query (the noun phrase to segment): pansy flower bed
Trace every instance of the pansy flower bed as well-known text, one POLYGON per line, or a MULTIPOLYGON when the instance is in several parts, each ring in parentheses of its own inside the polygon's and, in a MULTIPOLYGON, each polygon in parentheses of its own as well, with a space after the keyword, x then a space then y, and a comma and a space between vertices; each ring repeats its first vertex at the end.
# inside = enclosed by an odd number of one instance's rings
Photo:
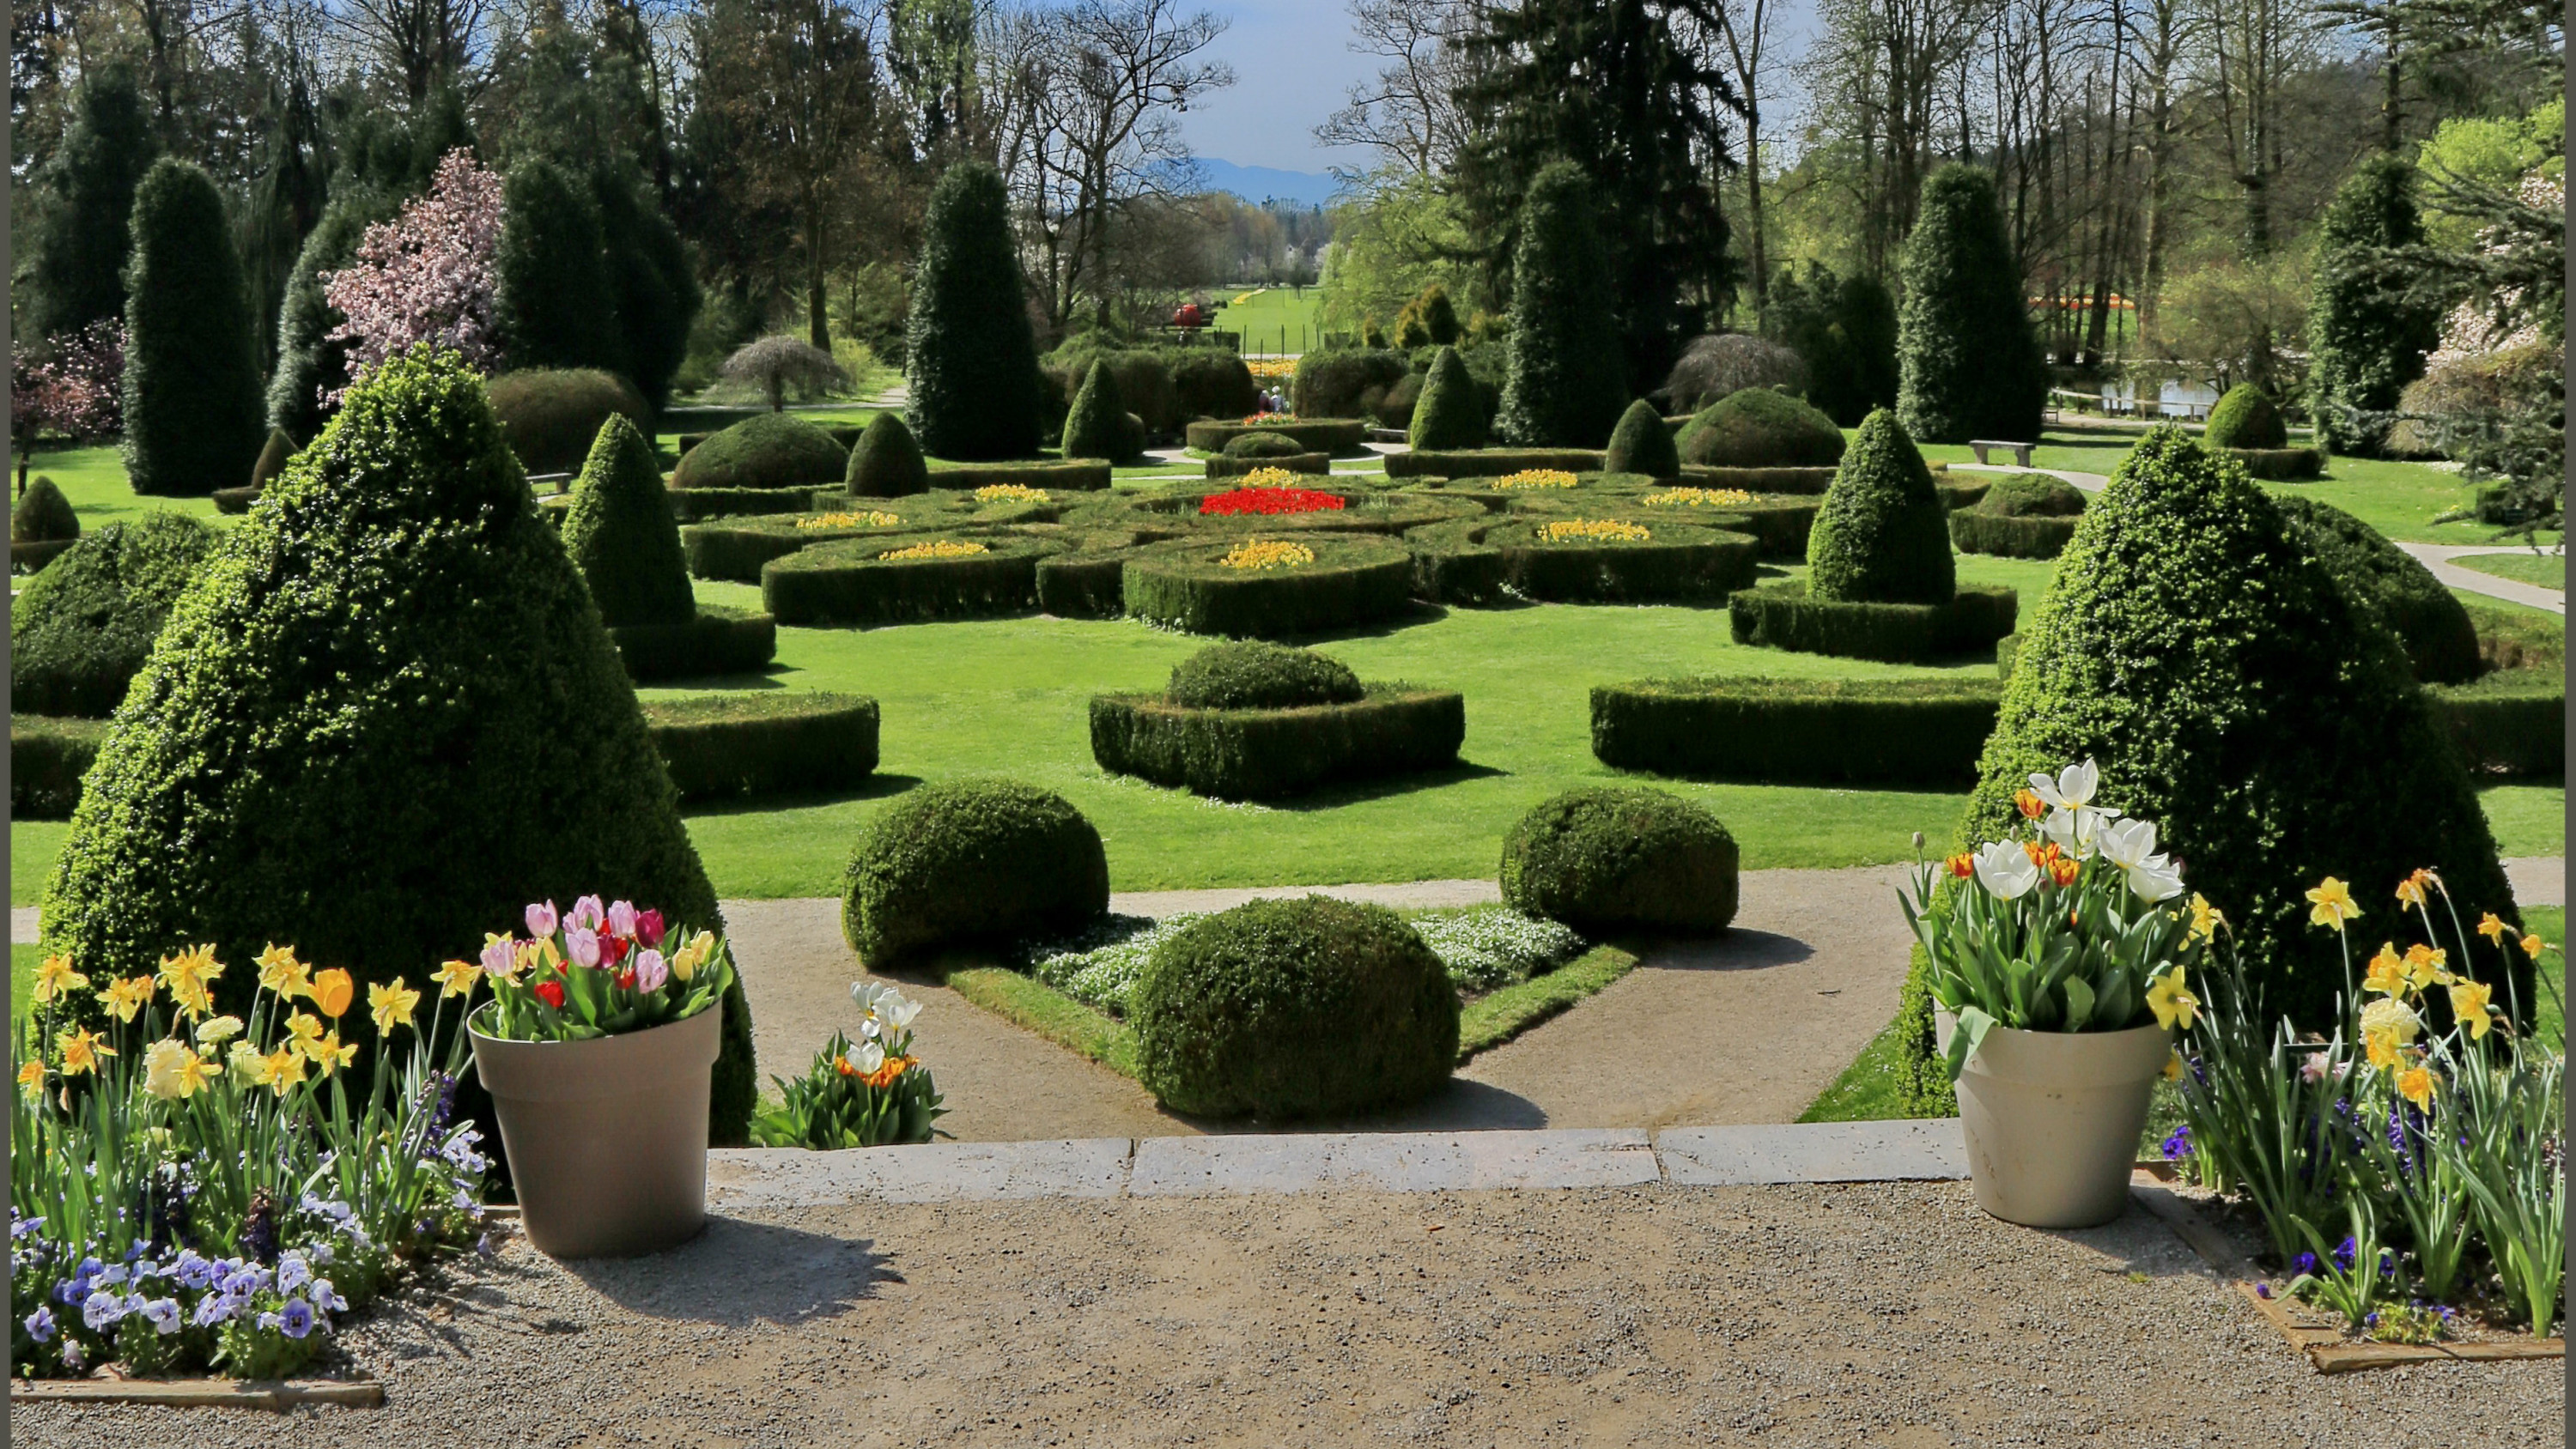
POLYGON ((1311 489, 1248 481, 1246 486, 1207 496, 1197 510, 1203 516, 1288 515, 1344 509, 1347 501, 1337 494, 1311 489))
POLYGON ((1297 567, 1314 563, 1316 555, 1312 549, 1300 544, 1275 540, 1254 540, 1234 547, 1218 560, 1227 569, 1254 571, 1297 567))

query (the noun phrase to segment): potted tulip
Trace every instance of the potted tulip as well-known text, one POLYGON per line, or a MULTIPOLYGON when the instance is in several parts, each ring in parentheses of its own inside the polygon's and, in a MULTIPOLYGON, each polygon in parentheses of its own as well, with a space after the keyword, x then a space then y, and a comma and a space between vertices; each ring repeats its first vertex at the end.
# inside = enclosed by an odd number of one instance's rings
POLYGON ((2218 917, 2198 895, 2182 907, 2180 872, 2156 846, 2156 827, 2093 802, 2099 773, 2089 759, 2052 776, 2036 774, 2016 798, 2024 824, 2012 837, 1919 869, 1906 917, 1926 952, 1948 1069, 1956 1088, 1976 1201, 1993 1216, 2032 1227, 2089 1227, 2120 1215, 2155 1079, 2173 1064, 2172 1031, 2190 1026, 2198 1008, 2185 977, 2218 917))
POLYGON ((467 1020, 476 1071, 493 1098, 527 1236, 537 1248, 561 1259, 648 1253, 686 1241, 703 1227, 710 1082, 720 1043, 720 1002, 735 972, 723 940, 713 933, 667 930, 659 912, 585 895, 563 914, 551 901, 526 907, 527 939, 494 935, 480 959, 495 995, 467 1020))

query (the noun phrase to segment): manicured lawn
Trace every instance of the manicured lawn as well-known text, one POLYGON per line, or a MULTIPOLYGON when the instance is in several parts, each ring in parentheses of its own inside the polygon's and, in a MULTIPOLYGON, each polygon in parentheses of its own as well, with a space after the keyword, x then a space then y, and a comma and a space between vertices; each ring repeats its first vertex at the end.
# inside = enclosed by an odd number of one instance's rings
POLYGON ((2488 785, 2480 790, 2481 802, 2502 854, 2507 857, 2564 855, 2566 798, 2563 782, 2488 785))
POLYGON ((1321 288, 1310 286, 1299 291, 1288 287, 1217 290, 1211 296, 1226 304, 1217 312, 1214 328, 1244 333, 1240 349, 1247 354, 1298 354, 1321 347, 1322 329, 1319 319, 1322 297, 1321 288), (1251 293, 1245 301, 1234 300, 1251 293))
POLYGON ((2566 560, 2563 553, 2518 552, 2510 554, 2470 555, 2453 560, 2458 566, 2504 579, 2563 591, 2566 587, 2566 560))
MULTIPOLYGON (((30 476, 50 476, 73 506, 85 529, 157 509, 186 512, 221 526, 233 520, 217 512, 210 498, 145 497, 132 492, 116 445, 100 447, 40 451, 33 455, 30 476)), ((250 481, 247 475, 236 481, 245 485, 250 481)), ((15 500, 13 474, 10 497, 15 500)))

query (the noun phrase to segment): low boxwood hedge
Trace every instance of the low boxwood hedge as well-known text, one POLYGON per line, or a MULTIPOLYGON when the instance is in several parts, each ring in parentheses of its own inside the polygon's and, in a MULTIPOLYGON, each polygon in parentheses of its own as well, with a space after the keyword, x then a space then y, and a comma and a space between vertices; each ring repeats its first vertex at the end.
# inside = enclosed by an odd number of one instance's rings
POLYGON ((1469 520, 1408 532, 1406 542, 1415 553, 1417 590, 1437 602, 1491 604, 1501 592, 1547 602, 1694 602, 1720 599, 1752 582, 1761 548, 1753 536, 1661 518, 1637 521, 1633 513, 1605 509, 1599 517, 1529 515, 1469 520), (1651 534, 1648 539, 1580 538, 1550 543, 1545 534, 1550 525, 1590 521, 1640 526, 1651 534))
POLYGON ((1505 902, 1518 911, 1560 921, 1591 937, 1632 930, 1702 934, 1724 930, 1737 909, 1739 854, 1735 840, 1712 813, 1668 793, 1654 789, 1596 787, 1569 792, 1540 803, 1514 825, 1504 842, 1499 876, 1505 902))
POLYGON ((1278 459, 1305 455, 1302 444, 1270 428, 1252 428, 1229 440, 1219 456, 1234 459, 1278 459))
POLYGON ((1323 452, 1293 452, 1283 455, 1259 456, 1240 456, 1218 455, 1206 459, 1204 476, 1212 480, 1239 477, 1264 468, 1275 468, 1299 475, 1330 475, 1331 455, 1323 452))
POLYGON ((109 727, 107 720, 13 712, 10 722, 11 743, 10 808, 13 819, 68 819, 79 799, 82 779, 94 762, 109 727))
POLYGON ((1124 604, 1130 614, 1154 624, 1198 634, 1274 638, 1324 632, 1375 623, 1411 610, 1412 565, 1406 548, 1391 538, 1310 531, 1284 542, 1312 553, 1311 561, 1266 568, 1230 567, 1221 561, 1235 550, 1251 548, 1264 540, 1249 537, 1234 542, 1173 542, 1139 550, 1126 560, 1122 580, 1124 604))
POLYGON ((697 488, 672 491, 671 502, 675 519, 684 524, 710 519, 813 511, 848 504, 850 500, 839 486, 816 489, 734 488, 697 488))
POLYGON ((1183 435, 1188 448, 1209 453, 1222 453, 1234 438, 1256 431, 1275 433, 1298 443, 1304 451, 1340 456, 1362 453, 1369 423, 1363 418, 1317 418, 1286 423, 1257 425, 1211 420, 1187 423, 1183 435))
POLYGON ((1095 530, 1068 536, 1066 550, 1039 559, 1036 572, 1037 605, 1040 612, 1062 618, 1114 619, 1124 615, 1123 571, 1129 554, 1145 539, 1133 531, 1095 530))
POLYGON ((2057 557, 2071 538, 2080 519, 2068 516, 1991 514, 1972 508, 1951 511, 1948 518, 1951 540, 1961 552, 2018 558, 2045 559, 2057 557))
POLYGON ((1389 478, 1475 478, 1500 477, 1524 471, 1542 469, 1580 473, 1601 471, 1605 456, 1603 450, 1527 448, 1490 448, 1469 450, 1419 450, 1387 455, 1385 470, 1389 478))
POLYGON ((246 515, 265 490, 256 485, 215 489, 209 496, 219 514, 233 516, 246 515))
POLYGON ((1736 592, 1730 600, 1732 636, 1736 643, 1891 662, 1926 662, 1967 653, 1985 654, 2004 636, 2013 632, 2018 594, 2007 586, 1961 585, 1949 604, 1888 604, 1829 601, 1812 598, 1802 583, 1793 581, 1736 592))
POLYGON ((1388 685, 1369 686, 1357 701, 1284 708, 1195 708, 1152 695, 1099 696, 1090 701, 1090 728, 1093 756, 1103 769, 1220 798, 1266 800, 1300 795, 1328 783, 1441 768, 1454 763, 1465 731, 1462 694, 1388 685))
POLYGON ((1036 564, 1064 547, 1060 543, 1010 536, 960 538, 943 535, 886 539, 862 539, 816 545, 765 564, 760 575, 764 605, 780 623, 802 626, 823 625, 860 626, 999 616, 1028 611, 1036 606, 1036 564), (906 548, 932 546, 942 543, 973 545, 975 552, 944 556, 884 557, 906 548))
POLYGON ((1130 995, 1129 1018, 1137 1033, 1139 1080, 1170 1110, 1213 1117, 1253 1114, 1278 1120, 1337 1115, 1410 1103, 1438 1089, 1451 1074, 1459 1041, 1459 1000, 1440 959, 1398 915, 1384 908, 1310 895, 1302 899, 1255 902, 1193 922, 1155 949, 1130 995))
POLYGON ((1094 492, 1110 489, 1113 477, 1113 466, 1105 460, 1079 458, 1068 460, 1046 459, 1020 462, 953 464, 933 460, 929 471, 932 488, 968 492, 988 485, 1013 484, 1050 490, 1094 492))
POLYGON ((1005 943, 1036 936, 1067 933, 1107 913, 1110 883, 1099 832, 1070 803, 1052 792, 1007 779, 971 777, 920 785, 877 813, 858 840, 844 877, 843 928, 847 943, 872 967, 943 946, 969 942, 1005 943))
POLYGON ((2279 448, 2263 449, 2230 447, 2224 451, 2242 464, 2252 477, 2270 481, 2306 481, 2323 477, 2324 455, 2316 448, 2279 448))
POLYGON ((1838 469, 1832 466, 1728 467, 1684 464, 1680 480, 1684 485, 1706 488, 1731 488, 1750 492, 1821 496, 1829 487, 1838 469))
POLYGON ((1688 678, 1596 686, 1591 693, 1592 746, 1597 759, 1614 768, 1696 778, 1763 783, 1907 785, 1954 789, 1974 782, 1979 753, 2000 708, 2001 681, 1960 678, 1893 680, 1688 678))
POLYGON ((850 789, 866 781, 879 761, 879 707, 874 699, 845 694, 771 691, 643 702, 648 728, 682 801, 850 789))
POLYGON ((2565 772, 2566 682, 2563 667, 2538 666, 2496 672, 2465 685, 2430 687, 2470 770, 2484 774, 2557 776, 2565 772))
POLYGON ((748 673, 764 669, 775 656, 776 622, 771 615, 700 602, 694 617, 684 622, 612 626, 607 630, 630 677, 638 682, 748 673))
POLYGON ((815 545, 849 540, 964 532, 975 536, 1013 526, 1053 522, 1068 510, 1063 500, 977 499, 974 494, 940 491, 897 498, 836 499, 827 507, 805 513, 760 515, 692 525, 680 531, 690 573, 697 578, 757 583, 765 563, 815 545))

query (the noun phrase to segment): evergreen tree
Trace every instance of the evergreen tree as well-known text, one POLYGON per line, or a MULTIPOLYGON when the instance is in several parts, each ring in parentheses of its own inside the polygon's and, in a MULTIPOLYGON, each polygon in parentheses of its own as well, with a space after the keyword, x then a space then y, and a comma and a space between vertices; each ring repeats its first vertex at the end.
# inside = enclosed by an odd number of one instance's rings
POLYGON ((926 453, 941 458, 978 460, 1026 457, 1037 453, 1041 426, 1041 383, 1003 179, 989 164, 970 162, 953 167, 941 177, 931 194, 907 327, 908 419, 926 453))
POLYGON ((509 369, 597 368, 623 373, 627 367, 605 261, 598 206, 588 187, 579 184, 561 167, 541 157, 529 157, 512 167, 503 189, 503 221, 497 256, 496 319, 509 369))
POLYGON ((74 117, 38 182, 39 206, 32 250, 28 320, 38 337, 76 331, 97 321, 118 319, 125 309, 126 291, 122 273, 131 247, 130 225, 137 189, 159 150, 141 94, 131 73, 121 66, 106 66, 87 77, 79 89, 74 117))
POLYGON ((1065 458, 1103 458, 1118 462, 1129 455, 1125 423, 1126 413, 1116 377, 1105 360, 1094 360, 1070 403, 1062 438, 1062 453, 1065 458))
POLYGON ((247 298, 221 196, 203 170, 167 157, 156 163, 137 190, 131 225, 135 248, 127 275, 124 460, 132 487, 141 494, 203 495, 247 480, 264 440, 260 383, 247 298))
POLYGON ((1591 448, 1604 443, 1630 398, 1603 244, 1593 220, 1597 203, 1591 186, 1575 166, 1562 162, 1540 171, 1522 214, 1515 259, 1510 359, 1497 428, 1508 441, 1525 446, 1591 448))
POLYGON ((1612 434, 1603 465, 1605 472, 1643 474, 1660 480, 1680 477, 1681 463, 1673 432, 1657 409, 1648 401, 1640 398, 1629 405, 1612 434))
POLYGON ((277 359, 266 394, 266 415, 270 426, 298 437, 317 437, 327 417, 322 398, 349 383, 348 346, 330 336, 347 321, 325 296, 324 277, 352 263, 367 226, 394 216, 395 207, 387 191, 360 185, 333 199, 303 244, 287 282, 277 321, 277 359))
POLYGON ((640 177, 626 178, 603 166, 594 178, 610 290, 618 331, 617 348, 629 377, 657 413, 668 404, 673 377, 686 356, 689 338, 702 298, 686 248, 674 225, 655 203, 640 177))
POLYGON ((1821 504, 1809 538, 1810 590, 1816 598, 1847 602, 1941 604, 1955 597, 1955 567, 1945 507, 1921 455, 1894 414, 1880 409, 1864 420, 1821 504))
POLYGON ((1962 163, 1936 170, 1924 183, 1916 226, 1907 242, 1902 266, 1905 295, 1899 322, 1900 377, 1897 412, 1910 436, 1925 443, 1960 443, 1975 438, 2034 440, 2039 436, 2047 386, 2043 361, 2030 323, 2021 274, 2004 232, 1991 173, 1962 163))
POLYGON ((2337 453, 2375 454, 2383 449, 2404 387, 2424 374, 2426 354, 2440 341, 2440 313, 2413 296, 2405 279, 2375 268, 2386 250, 2419 246, 2424 236, 2414 196, 2415 168, 2391 155, 2367 157, 2339 189, 2320 222, 2307 342, 2311 348, 2310 378, 2319 443, 2337 453))
POLYGON ((651 443, 625 415, 612 413, 602 425, 577 479, 562 525, 562 540, 608 627, 689 623, 697 612, 675 514, 651 443))
POLYGON ((1485 410, 1479 388, 1455 346, 1444 346, 1436 353, 1408 425, 1409 446, 1419 450, 1471 449, 1484 447, 1487 437, 1485 410))

